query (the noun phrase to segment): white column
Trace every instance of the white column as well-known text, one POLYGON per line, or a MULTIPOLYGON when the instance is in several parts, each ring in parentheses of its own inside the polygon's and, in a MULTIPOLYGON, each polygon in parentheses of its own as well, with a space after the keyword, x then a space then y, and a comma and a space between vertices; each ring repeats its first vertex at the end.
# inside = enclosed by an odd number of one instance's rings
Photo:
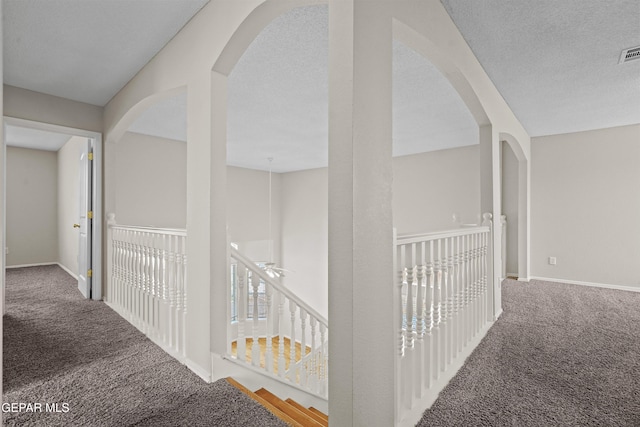
POLYGON ((200 73, 188 83, 187 170, 187 263, 188 285, 186 327, 186 362, 188 367, 205 377, 210 376, 210 325, 211 241, 211 200, 213 167, 212 132, 212 81, 210 71, 200 73))
POLYGON ((479 138, 480 142, 481 205, 481 213, 493 213, 494 222, 492 244, 492 258, 487 275, 489 282, 488 290, 490 301, 489 306, 495 318, 502 311, 501 304, 501 284, 499 278, 501 269, 502 249, 501 240, 502 230, 498 223, 501 213, 501 158, 499 137, 492 125, 480 126, 479 138))
POLYGON ((229 243, 227 237, 227 168, 226 164, 227 132, 227 76, 214 70, 211 74, 212 89, 210 93, 212 106, 211 121, 211 158, 210 221, 211 239, 210 243, 211 251, 210 267, 211 287, 210 303, 211 309, 211 352, 218 354, 226 354, 228 345, 227 326, 230 321, 228 308, 230 299, 229 243))
POLYGON ((519 280, 529 281, 530 275, 530 178, 530 160, 525 158, 519 161, 519 179, 518 202, 518 215, 519 219, 518 228, 518 274, 519 280))
POLYGON ((336 0, 329 3, 329 317, 331 336, 329 343, 329 385, 331 424, 342 426, 394 426, 394 336, 392 208, 391 203, 392 165, 391 117, 392 21, 388 2, 364 0, 336 0))

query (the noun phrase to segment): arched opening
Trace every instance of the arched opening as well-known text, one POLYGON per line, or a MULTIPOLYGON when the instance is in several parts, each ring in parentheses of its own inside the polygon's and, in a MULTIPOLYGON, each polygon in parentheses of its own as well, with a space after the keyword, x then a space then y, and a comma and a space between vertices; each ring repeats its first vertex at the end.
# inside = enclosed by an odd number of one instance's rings
POLYGON ((462 224, 480 224, 480 171, 478 125, 463 100, 448 80, 431 61, 402 42, 395 40, 393 47, 393 102, 394 226, 399 234, 430 232, 458 228, 462 224))
POLYGON ((501 202, 503 213, 506 217, 506 237, 503 241, 506 249, 506 268, 502 270, 509 277, 513 277, 523 281, 529 281, 529 186, 529 160, 516 139, 509 133, 501 132, 499 136, 500 141, 502 174, 501 181, 502 190, 501 197, 501 202))
POLYGON ((106 211, 116 214, 116 221, 120 224, 149 227, 186 229, 186 184, 187 126, 186 107, 187 99, 185 87, 146 99, 135 107, 121 122, 121 131, 112 133, 111 141, 108 145, 110 158, 110 191, 111 199, 106 211))
POLYGON ((501 278, 512 277, 518 277, 518 224, 519 220, 518 209, 519 177, 518 170, 519 164, 514 152, 506 141, 502 141, 501 144, 502 161, 501 159, 502 175, 502 213, 506 218, 506 226, 503 226, 503 261, 505 264, 501 273, 501 278))

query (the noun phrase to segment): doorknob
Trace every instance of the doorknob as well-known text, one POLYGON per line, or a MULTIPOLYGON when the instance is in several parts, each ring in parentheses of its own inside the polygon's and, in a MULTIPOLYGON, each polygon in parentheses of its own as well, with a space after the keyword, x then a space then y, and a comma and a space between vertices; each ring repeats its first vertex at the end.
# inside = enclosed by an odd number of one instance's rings
POLYGON ((80 228, 80 224, 73 224, 73 228, 80 228))

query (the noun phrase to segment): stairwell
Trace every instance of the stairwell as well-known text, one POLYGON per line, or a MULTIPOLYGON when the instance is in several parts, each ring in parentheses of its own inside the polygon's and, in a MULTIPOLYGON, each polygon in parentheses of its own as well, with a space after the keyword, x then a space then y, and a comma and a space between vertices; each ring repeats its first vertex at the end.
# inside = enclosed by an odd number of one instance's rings
POLYGON ((328 416, 317 409, 312 407, 307 408, 290 398, 283 400, 263 387, 254 392, 250 390, 231 377, 225 379, 231 384, 263 406, 280 419, 294 427, 329 427, 328 416))

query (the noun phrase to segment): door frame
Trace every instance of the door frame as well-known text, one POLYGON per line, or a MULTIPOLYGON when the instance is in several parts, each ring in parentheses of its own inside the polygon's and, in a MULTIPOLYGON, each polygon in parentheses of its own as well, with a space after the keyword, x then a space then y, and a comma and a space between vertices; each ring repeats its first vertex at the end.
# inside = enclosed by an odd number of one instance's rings
MULTIPOLYGON (((38 130, 54 132, 89 138, 93 140, 92 194, 93 218, 90 231, 92 236, 91 250, 92 254, 92 271, 91 300, 102 300, 102 247, 103 227, 102 200, 103 152, 102 134, 98 132, 28 120, 4 116, 3 120, 4 124, 2 131, 5 131, 4 127, 8 125, 38 130)), ((6 246, 6 223, 3 223, 2 257, 6 246)), ((4 208, 2 213, 3 221, 6 217, 6 190, 5 193, 4 208)), ((6 156, 4 156, 3 170, 6 171, 6 156)), ((2 290, 3 308, 4 306, 4 286, 2 290)), ((3 151, 7 148, 3 137, 3 151)), ((2 271, 3 276, 6 271, 2 271)))

